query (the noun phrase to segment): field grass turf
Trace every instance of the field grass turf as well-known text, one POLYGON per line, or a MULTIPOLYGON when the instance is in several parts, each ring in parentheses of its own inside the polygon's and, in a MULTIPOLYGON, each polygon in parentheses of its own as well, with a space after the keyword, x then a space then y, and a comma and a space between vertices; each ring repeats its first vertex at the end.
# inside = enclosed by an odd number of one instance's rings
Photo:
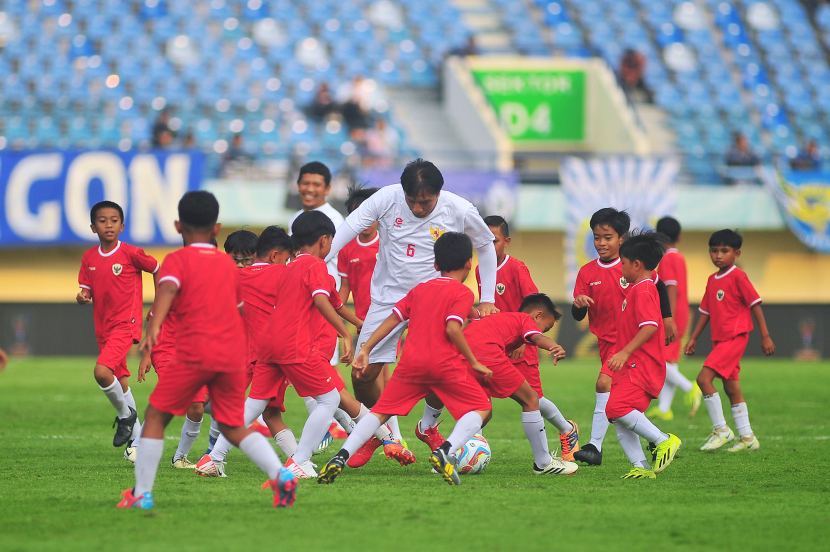
MULTIPOLYGON (((762 444, 759 452, 705 454, 697 450, 712 429, 704 405, 694 420, 687 417, 679 393, 675 402, 675 420, 658 424, 684 440, 675 462, 655 481, 624 481, 618 478, 630 468, 611 428, 605 440, 605 458, 602 467, 582 467, 574 476, 535 476, 531 474, 532 456, 521 427, 519 406, 508 400, 496 401, 494 419, 484 431, 494 450, 491 464, 482 475, 464 477, 462 487, 450 488, 428 470, 426 446, 415 439, 412 428, 421 414, 420 405, 400 426, 419 461, 403 469, 378 453, 364 469, 348 470, 330 487, 303 480, 293 509, 273 510, 269 492, 258 489, 265 477, 236 449, 229 455, 228 479, 207 479, 168 467, 181 429, 181 417, 168 427, 165 453, 154 490, 157 506, 151 511, 115 509, 121 491, 134 485, 133 469, 111 445, 113 410, 92 379, 93 358, 39 358, 12 361, 0 378, 0 540, 1 550, 254 550, 512 550, 741 550, 822 549, 830 535, 830 488, 828 473, 830 363, 802 364, 780 359, 746 361, 742 373, 751 422, 762 444)), ((582 444, 588 442, 594 399, 595 361, 569 360, 556 367, 543 363, 543 382, 549 397, 582 428, 582 444)), ((307 413, 302 400, 289 390, 287 421, 298 437, 307 413)), ((153 383, 132 385, 142 414, 153 383)), ((195 462, 207 446, 207 421, 189 458, 195 462)), ((680 368, 688 377, 695 375, 700 363, 689 359, 680 368)), ((314 461, 323 463, 337 450, 338 442, 314 461)), ((558 445, 555 429, 547 425, 552 448, 558 445)), ((445 413, 442 431, 447 435, 453 423, 445 413)), ((725 410, 728 422, 733 425, 727 404, 725 410)))

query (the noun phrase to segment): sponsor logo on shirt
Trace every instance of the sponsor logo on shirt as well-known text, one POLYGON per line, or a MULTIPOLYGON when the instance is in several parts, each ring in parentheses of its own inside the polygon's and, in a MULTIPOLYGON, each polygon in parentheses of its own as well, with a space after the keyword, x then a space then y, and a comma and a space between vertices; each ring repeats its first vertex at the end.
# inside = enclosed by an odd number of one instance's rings
POLYGON ((503 295, 504 291, 505 293, 506 286, 502 283, 498 283, 496 286, 496 290, 499 295, 503 295))
POLYGON ((353 258, 355 259, 350 259, 349 263, 355 263, 360 262, 360 258, 353 258))
POLYGON ((622 304, 622 311, 625 311, 627 304, 627 300, 624 300, 622 304))
POLYGON ((396 218, 395 221, 394 226, 397 228, 401 228, 403 222, 402 218, 396 218))
POLYGON ((89 270, 96 270, 96 267, 89 267, 89 270))
POLYGON ((628 288, 629 284, 624 277, 621 277, 620 280, 620 284, 623 290, 628 288))
POLYGON ((589 283, 589 286, 601 285, 602 282, 600 281, 595 281, 597 282, 593 282, 589 283))
POLYGON ((446 229, 441 228, 437 226, 434 226, 430 225, 430 233, 433 239, 433 241, 437 241, 438 237, 439 238, 445 233, 446 229))
POLYGON ((725 293, 723 290, 718 290, 716 294, 717 299, 718 301, 722 301, 724 299, 725 293))
POLYGON ((116 263, 112 265, 112 270, 114 275, 119 276, 123 269, 122 265, 118 263, 116 263))

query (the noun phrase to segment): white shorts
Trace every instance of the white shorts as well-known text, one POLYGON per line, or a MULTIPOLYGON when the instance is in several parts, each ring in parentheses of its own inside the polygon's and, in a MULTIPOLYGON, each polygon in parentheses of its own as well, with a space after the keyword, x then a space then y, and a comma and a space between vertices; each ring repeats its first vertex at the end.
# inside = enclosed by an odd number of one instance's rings
MULTIPOLYGON (((370 352, 369 359, 370 364, 379 363, 389 364, 397 362, 397 346, 400 338, 408 325, 408 321, 401 323, 370 352)), ((372 302, 368 311, 358 339, 358 349, 369 340, 371 336, 388 317, 393 314, 394 303, 389 305, 372 302)))

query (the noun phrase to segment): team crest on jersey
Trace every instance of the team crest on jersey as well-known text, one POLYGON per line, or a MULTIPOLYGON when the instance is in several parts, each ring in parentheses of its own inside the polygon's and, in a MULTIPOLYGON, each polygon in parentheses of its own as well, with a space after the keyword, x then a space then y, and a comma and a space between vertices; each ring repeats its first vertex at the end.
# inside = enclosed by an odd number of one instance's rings
POLYGON ((624 277, 621 277, 620 280, 620 284, 623 290, 628 288, 629 284, 624 277))
POLYGON ((437 241, 438 237, 439 238, 445 233, 446 229, 431 225, 430 228, 430 233, 433 239, 433 241, 437 241))
POLYGON ((118 263, 116 263, 112 265, 112 270, 114 275, 119 276, 123 269, 122 265, 118 263))
POLYGON ((625 311, 627 304, 627 300, 624 300, 622 304, 622 311, 625 311))
POLYGON ((722 301, 725 295, 725 292, 722 290, 718 290, 716 294, 717 299, 718 301, 722 301))
POLYGON ((498 283, 496 286, 496 290, 499 295, 503 295, 504 291, 505 293, 506 286, 502 283, 498 283))

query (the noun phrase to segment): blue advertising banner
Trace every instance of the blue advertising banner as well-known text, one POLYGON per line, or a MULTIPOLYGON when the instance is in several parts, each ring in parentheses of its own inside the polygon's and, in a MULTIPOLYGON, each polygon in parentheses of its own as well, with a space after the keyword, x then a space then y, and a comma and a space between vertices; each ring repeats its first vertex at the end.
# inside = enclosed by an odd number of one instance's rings
POLYGON ((790 229, 800 241, 813 250, 825 254, 830 254, 830 173, 819 171, 781 173, 774 168, 768 166, 764 171, 764 179, 767 187, 773 194, 790 229))
POLYGON ((125 210, 125 230, 122 235, 124 241, 138 245, 179 244, 181 239, 174 227, 179 199, 186 191, 200 189, 205 157, 201 152, 36 151, 0 152, 0 247, 18 247, 96 243, 98 239, 90 230, 90 208, 96 202, 105 199, 117 202, 125 210))

